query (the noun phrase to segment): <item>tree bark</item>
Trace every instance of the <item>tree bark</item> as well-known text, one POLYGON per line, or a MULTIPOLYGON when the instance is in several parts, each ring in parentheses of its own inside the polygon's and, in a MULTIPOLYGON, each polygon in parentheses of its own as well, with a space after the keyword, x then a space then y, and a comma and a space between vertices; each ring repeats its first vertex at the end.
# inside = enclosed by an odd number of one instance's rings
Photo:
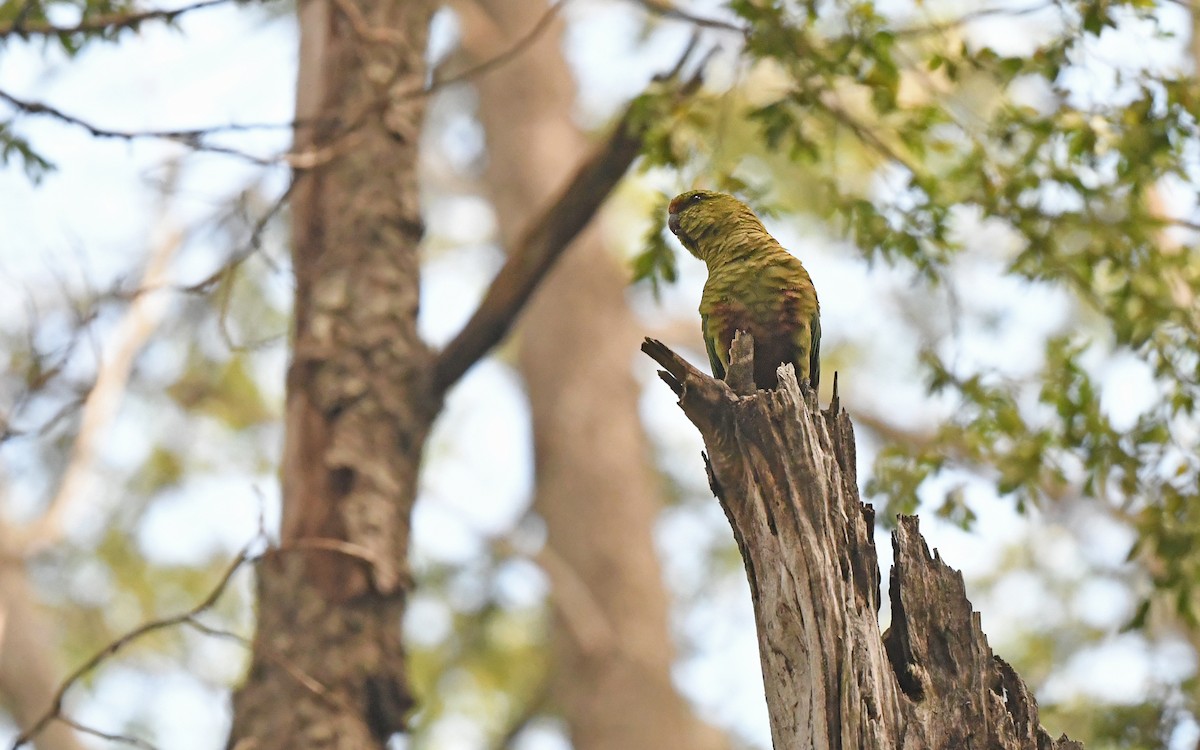
POLYGON ((914 517, 902 518, 893 538, 895 561, 890 580, 892 624, 886 635, 879 632, 880 577, 873 539, 873 509, 860 501, 856 483, 853 427, 835 395, 829 410, 817 411, 815 394, 799 387, 790 366, 783 369, 778 391, 754 391, 752 341, 739 334, 733 349, 727 384, 702 374, 658 342, 647 339, 642 349, 666 369, 660 373, 680 398, 680 406, 705 438, 710 483, 731 523, 750 581, 774 747, 778 750, 859 748, 896 749, 1066 750, 1082 746, 1064 737, 1054 741, 1039 725, 1037 703, 1012 668, 992 653, 966 595, 962 576, 929 552, 914 517))
POLYGON ((296 145, 307 168, 297 173, 292 199, 294 272, 296 281, 294 345, 287 385, 281 548, 258 566, 258 625, 248 677, 235 696, 231 746, 249 748, 382 748, 390 735, 402 729, 412 701, 406 682, 400 629, 406 588, 409 523, 422 447, 438 405, 431 386, 431 357, 416 332, 419 277, 417 247, 422 235, 416 175, 417 148, 425 98, 397 93, 420 91, 425 80, 424 55, 432 3, 421 0, 308 0, 300 7, 301 39, 296 145))
MULTIPOLYGON (((624 297, 628 277, 593 223, 578 236, 537 291, 520 323, 518 366, 528 388, 535 445, 536 481, 534 507, 547 524, 546 569, 551 581, 555 615, 552 636, 551 696, 567 723, 575 749, 657 750, 714 748, 724 743, 720 733, 698 720, 672 683, 670 671, 675 652, 668 625, 669 601, 651 536, 661 506, 657 480, 647 461, 649 447, 638 417, 638 387, 631 371, 631 355, 641 334, 624 297), (586 630, 571 624, 588 621, 586 630)), ((505 246, 511 249, 538 207, 550 202, 590 150, 588 139, 571 117, 576 85, 561 51, 563 22, 557 17, 521 54, 478 79, 479 115, 488 137, 487 185, 505 246)), ((465 48, 476 65, 511 47, 542 19, 547 7, 541 0, 482 0, 462 9, 465 48)))

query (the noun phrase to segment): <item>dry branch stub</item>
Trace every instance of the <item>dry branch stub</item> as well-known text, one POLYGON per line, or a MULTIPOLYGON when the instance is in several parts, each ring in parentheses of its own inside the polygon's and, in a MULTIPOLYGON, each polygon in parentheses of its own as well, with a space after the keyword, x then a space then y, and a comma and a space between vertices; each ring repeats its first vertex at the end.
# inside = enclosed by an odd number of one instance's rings
MULTIPOLYGON (((780 386, 774 390, 737 393, 732 387, 697 370, 660 342, 647 338, 641 349, 663 367, 660 375, 678 396, 680 406, 704 438, 710 483, 732 526, 750 582, 774 748, 780 750, 859 748, 919 750, 1067 750, 1083 746, 1064 737, 1054 741, 1039 725, 1036 702, 1015 671, 992 652, 966 596, 962 576, 929 551, 914 517, 903 517, 892 537, 896 560, 889 579, 893 626, 883 635, 879 629, 880 575, 874 541, 874 510, 860 500, 856 480, 853 426, 836 399, 826 411, 818 410, 814 392, 799 385, 790 364, 780 368, 780 386)), ((753 342, 740 333, 733 344, 729 382, 744 382, 735 369, 753 366, 753 342)))

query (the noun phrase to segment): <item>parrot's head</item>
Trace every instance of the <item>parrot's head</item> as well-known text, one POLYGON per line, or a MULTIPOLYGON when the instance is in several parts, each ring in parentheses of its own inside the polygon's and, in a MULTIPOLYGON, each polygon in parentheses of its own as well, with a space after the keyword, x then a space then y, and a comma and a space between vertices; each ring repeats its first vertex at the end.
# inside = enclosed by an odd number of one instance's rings
POLYGON ((731 195, 712 191, 695 190, 680 194, 671 200, 668 206, 668 226, 686 248, 696 257, 707 262, 720 261, 719 255, 725 244, 721 239, 748 225, 761 228, 761 223, 749 207, 731 195))

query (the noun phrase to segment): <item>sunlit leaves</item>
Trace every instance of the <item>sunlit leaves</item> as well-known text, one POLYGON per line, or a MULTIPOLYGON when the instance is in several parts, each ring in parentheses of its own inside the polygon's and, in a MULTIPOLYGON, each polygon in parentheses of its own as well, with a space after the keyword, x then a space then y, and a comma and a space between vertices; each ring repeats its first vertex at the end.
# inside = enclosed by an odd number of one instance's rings
POLYGON ((642 251, 633 260, 633 282, 645 281, 650 283, 655 296, 658 297, 660 281, 672 284, 678 278, 678 272, 675 251, 667 245, 665 238, 667 215, 667 197, 663 196, 656 203, 651 215, 651 225, 646 233, 642 251))
POLYGON ((189 367, 182 378, 167 389, 167 393, 184 408, 206 414, 219 420, 232 429, 242 429, 274 419, 277 415, 268 407, 259 391, 256 381, 246 369, 246 363, 242 357, 234 356, 216 370, 195 366, 189 367))
MULTIPOLYGON (((759 184, 782 209, 812 214, 859 249, 867 259, 911 269, 922 283, 938 284, 962 252, 978 250, 969 233, 985 224, 1009 238, 1000 256, 1004 273, 1036 285, 1066 291, 1075 302, 1070 327, 1041 342, 1040 365, 1023 374, 957 367, 937 345, 922 358, 930 393, 958 404, 945 422, 920 438, 882 447, 868 489, 893 512, 909 512, 951 469, 984 478, 1019 507, 1071 498, 1097 502, 1120 517, 1135 517, 1142 540, 1137 551, 1160 591, 1185 618, 1200 610, 1190 581, 1200 577, 1200 501, 1200 473, 1195 426, 1200 395, 1200 224, 1175 220, 1161 198, 1165 184, 1195 192, 1200 174, 1200 95, 1188 59, 1175 66, 1113 63, 1097 54, 1097 43, 1145 21, 1145 35, 1165 41, 1162 7, 1146 0, 1050 4, 1007 18, 1038 25, 1027 44, 992 48, 980 32, 985 20, 1008 14, 1002 7, 954 19, 930 17, 918 5, 907 17, 873 2, 810 3, 734 0, 728 5, 747 25, 743 64, 775 71, 769 97, 732 91, 723 100, 755 128, 736 144, 710 131, 712 157, 699 153, 712 184, 728 173, 753 174, 765 151, 776 184, 759 184), (1139 395, 1146 408, 1117 422, 1106 396, 1103 362, 1119 356, 1144 362, 1151 378, 1139 395), (1116 69, 1108 85, 1095 82, 1098 69, 1116 69), (803 192, 789 189, 793 179, 807 184, 803 192)), ((934 508, 957 523, 971 524, 973 511, 962 493, 952 488, 934 508)))
POLYGON ((41 39, 55 43, 69 56, 74 56, 88 44, 95 41, 117 41, 123 34, 137 33, 145 22, 152 19, 160 23, 172 24, 177 16, 177 12, 146 13, 145 8, 127 0, 3 0, 0 4, 0 43, 10 37, 25 39, 41 39))

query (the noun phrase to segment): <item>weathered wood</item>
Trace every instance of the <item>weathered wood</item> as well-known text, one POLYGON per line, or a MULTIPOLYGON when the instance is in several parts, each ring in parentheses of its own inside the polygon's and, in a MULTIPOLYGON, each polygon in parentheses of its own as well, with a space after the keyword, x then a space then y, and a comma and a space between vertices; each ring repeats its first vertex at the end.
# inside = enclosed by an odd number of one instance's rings
MULTIPOLYGON (((892 627, 883 635, 879 629, 880 575, 873 538, 874 510, 860 500, 856 479, 853 425, 835 397, 830 409, 819 411, 813 391, 799 386, 790 364, 781 368, 779 389, 738 393, 727 384, 703 374, 659 342, 648 338, 641 348, 664 368, 660 373, 705 441, 710 483, 731 524, 749 577, 775 750, 858 748, 920 750, 1065 750, 1082 747, 1064 737, 1054 741, 1039 725, 1036 701, 1010 666, 993 654, 965 595, 962 576, 929 551, 913 516, 902 518, 893 538, 896 562, 891 572, 892 627)), ((734 341, 728 381, 745 383, 744 367, 752 371, 752 342, 740 334, 734 341)))

